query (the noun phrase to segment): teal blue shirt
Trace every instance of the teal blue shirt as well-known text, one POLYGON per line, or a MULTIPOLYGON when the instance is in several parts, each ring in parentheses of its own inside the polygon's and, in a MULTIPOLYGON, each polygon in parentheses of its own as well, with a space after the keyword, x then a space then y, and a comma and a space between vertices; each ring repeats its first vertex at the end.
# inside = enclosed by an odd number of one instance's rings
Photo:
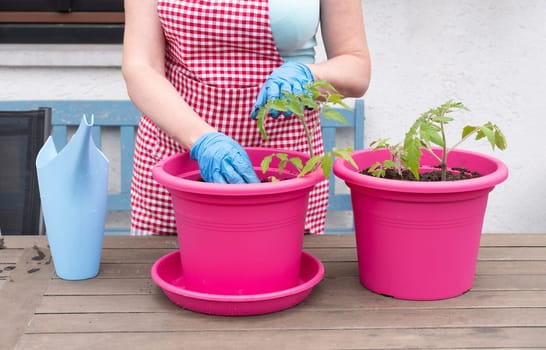
POLYGON ((271 28, 276 46, 282 58, 286 61, 297 61, 303 63, 315 63, 315 57, 316 35, 320 19, 320 0, 269 0, 269 11, 271 28))

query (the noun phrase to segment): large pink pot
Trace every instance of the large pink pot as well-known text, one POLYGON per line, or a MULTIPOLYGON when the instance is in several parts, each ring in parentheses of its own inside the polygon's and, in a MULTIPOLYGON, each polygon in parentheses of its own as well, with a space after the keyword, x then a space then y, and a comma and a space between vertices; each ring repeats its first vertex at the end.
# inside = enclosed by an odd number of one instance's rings
MULTIPOLYGON (((455 149, 449 154, 448 163, 451 167, 461 167, 480 172, 482 177, 468 180, 445 182, 412 182, 377 178, 360 174, 346 161, 339 159, 334 163, 334 173, 347 184, 351 191, 354 218, 360 280, 363 285, 374 292, 402 299, 421 300, 443 299, 457 296, 469 290, 473 283, 483 221, 489 192, 498 184, 504 181, 508 175, 507 167, 499 160, 482 154, 455 149)), ((381 162, 389 157, 388 151, 367 149, 351 154, 362 171, 377 162, 381 162)), ((437 161, 428 153, 424 152, 421 165, 436 165, 437 161)))
MULTIPOLYGON (((324 179, 320 169, 302 178, 295 178, 274 183, 246 184, 219 184, 196 181, 199 177, 198 163, 190 159, 188 152, 172 156, 160 162, 153 170, 153 177, 171 192, 176 217, 180 254, 186 288, 203 293, 238 295, 266 293, 292 288, 299 282, 304 226, 309 193, 317 183, 324 179)), ((264 148, 246 148, 257 174, 261 174, 260 163, 264 157, 273 154, 275 150, 264 148)), ((307 154, 282 150, 291 157, 297 156, 304 160, 309 158, 307 154)), ((278 162, 273 161, 268 175, 277 175, 278 162)), ((292 166, 288 165, 283 174, 297 173, 292 166)))

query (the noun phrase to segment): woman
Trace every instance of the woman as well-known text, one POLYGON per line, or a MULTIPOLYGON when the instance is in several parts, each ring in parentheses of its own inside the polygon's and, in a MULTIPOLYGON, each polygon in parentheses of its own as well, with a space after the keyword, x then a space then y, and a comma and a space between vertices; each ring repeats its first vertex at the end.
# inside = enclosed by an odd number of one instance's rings
MULTIPOLYGON (((131 195, 132 214, 131 225, 133 234, 177 234, 169 193, 152 179, 151 169, 158 161, 174 153, 189 151, 192 158, 198 161, 201 174, 207 181, 237 183, 258 181, 242 146, 269 146, 307 152, 307 143, 297 118, 279 118, 267 123, 269 141, 265 144, 252 117, 268 98, 277 98, 283 89, 305 94, 304 87, 308 81, 326 80, 347 97, 361 97, 369 86, 370 64, 360 0, 125 0, 125 31, 122 69, 130 98, 143 113, 137 134, 131 195), (318 63, 314 61, 315 35, 320 22, 328 60, 318 63)), ((323 182, 311 193, 305 229, 314 234, 323 233, 327 206, 327 182, 323 182)), ((323 152, 321 129, 315 127, 314 151, 323 152)), ((319 125, 319 111, 309 111, 306 116, 310 125, 319 125)), ((274 118, 278 113, 271 111, 274 118)))

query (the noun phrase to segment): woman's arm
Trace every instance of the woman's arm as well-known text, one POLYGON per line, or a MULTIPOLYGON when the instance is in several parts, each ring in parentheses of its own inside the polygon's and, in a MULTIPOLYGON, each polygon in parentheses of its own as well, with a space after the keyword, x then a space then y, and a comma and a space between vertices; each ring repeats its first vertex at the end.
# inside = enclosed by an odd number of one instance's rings
POLYGON ((321 0, 321 27, 323 40, 328 60, 309 66, 316 80, 325 80, 329 82, 341 93, 347 97, 360 97, 365 93, 369 86, 371 74, 371 67, 362 11, 361 0, 321 0))
POLYGON ((182 98, 169 81, 165 78, 164 57, 165 43, 156 8, 156 0, 125 0, 125 25, 122 70, 127 87, 129 96, 134 104, 146 115, 163 130, 177 141, 184 149, 189 150, 200 136, 215 129, 202 120, 182 98))

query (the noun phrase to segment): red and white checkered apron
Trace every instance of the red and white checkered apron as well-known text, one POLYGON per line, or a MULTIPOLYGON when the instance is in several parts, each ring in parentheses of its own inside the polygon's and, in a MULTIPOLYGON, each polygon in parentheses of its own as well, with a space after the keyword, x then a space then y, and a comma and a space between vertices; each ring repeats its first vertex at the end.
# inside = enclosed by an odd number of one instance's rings
MULTIPOLYGON (((272 71, 284 63, 275 46, 269 22, 268 0, 195 0, 191 1, 159 0, 157 6, 167 43, 166 50, 166 75, 185 100, 198 114, 219 131, 228 134, 244 146, 264 146, 308 152, 307 141, 302 127, 297 118, 282 118, 266 121, 266 129, 270 140, 266 143, 261 137, 255 121, 250 118, 250 112, 261 86, 272 71)), ((145 116, 142 116, 137 135, 131 195, 132 214, 131 223, 133 234, 176 234, 175 218, 169 193, 153 179, 151 169, 161 159, 184 150, 145 116)), ((305 229, 314 234, 323 234, 328 200, 328 182, 323 180, 311 193, 305 229)), ((323 144, 319 124, 319 111, 308 112, 306 117, 311 130, 317 130, 312 140, 315 153, 323 153, 323 144)))

